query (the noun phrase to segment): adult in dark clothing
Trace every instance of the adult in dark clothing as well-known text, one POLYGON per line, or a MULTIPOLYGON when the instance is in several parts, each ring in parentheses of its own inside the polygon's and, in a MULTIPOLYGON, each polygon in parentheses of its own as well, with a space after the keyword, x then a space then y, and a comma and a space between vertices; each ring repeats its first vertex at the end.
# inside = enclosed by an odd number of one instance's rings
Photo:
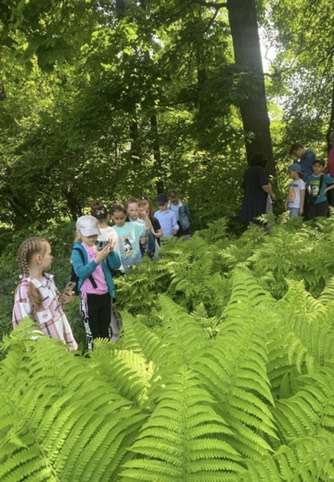
POLYGON ((298 143, 293 143, 290 149, 290 155, 295 157, 300 161, 296 161, 300 164, 303 177, 303 179, 306 183, 308 177, 313 174, 313 163, 316 157, 315 153, 310 149, 306 149, 302 144, 298 143))
POLYGON ((244 191, 244 196, 239 219, 240 223, 247 225, 252 222, 261 226, 262 223, 256 218, 266 213, 266 209, 268 196, 269 194, 272 199, 276 199, 274 195, 266 173, 264 168, 267 162, 264 156, 260 153, 254 155, 250 161, 250 167, 245 171, 242 184, 244 191))

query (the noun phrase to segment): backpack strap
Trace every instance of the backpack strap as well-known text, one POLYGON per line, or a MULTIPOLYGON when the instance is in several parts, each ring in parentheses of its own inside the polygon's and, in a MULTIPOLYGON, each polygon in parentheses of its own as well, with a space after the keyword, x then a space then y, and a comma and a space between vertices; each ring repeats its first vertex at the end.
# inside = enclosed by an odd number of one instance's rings
MULTIPOLYGON (((84 254, 82 250, 82 249, 75 247, 72 249, 80 253, 81 258, 83 262, 84 264, 85 262, 84 254)), ((91 274, 88 278, 90 281, 94 289, 98 288, 97 287, 97 285, 92 275, 91 274)))
POLYGON ((325 175, 321 174, 321 178, 319 187, 319 191, 318 195, 319 197, 321 193, 322 183, 323 185, 324 176, 325 175))
POLYGON ((106 263, 109 270, 110 271, 113 278, 117 277, 124 274, 123 272, 118 269, 116 269, 112 268, 109 262, 108 256, 106 259, 106 263))

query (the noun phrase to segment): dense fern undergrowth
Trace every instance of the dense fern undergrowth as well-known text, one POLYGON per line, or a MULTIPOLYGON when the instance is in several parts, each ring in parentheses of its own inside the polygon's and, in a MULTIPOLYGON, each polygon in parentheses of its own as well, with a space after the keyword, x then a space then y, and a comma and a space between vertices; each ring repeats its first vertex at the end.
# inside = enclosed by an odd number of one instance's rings
POLYGON ((187 242, 171 241, 163 250, 161 260, 156 263, 146 262, 127 277, 118 279, 118 307, 122 310, 123 332, 118 344, 98 340, 90 356, 67 352, 62 344, 44 337, 32 341, 31 335, 34 325, 28 320, 2 339, 3 358, 0 363, 1 397, 0 438, 0 481, 125 481, 188 482, 238 481, 243 482, 310 481, 334 481, 334 218, 306 225, 299 220, 289 221, 283 216, 268 235, 254 228, 247 231, 239 239, 231 240, 227 234, 224 220, 217 221, 187 242))

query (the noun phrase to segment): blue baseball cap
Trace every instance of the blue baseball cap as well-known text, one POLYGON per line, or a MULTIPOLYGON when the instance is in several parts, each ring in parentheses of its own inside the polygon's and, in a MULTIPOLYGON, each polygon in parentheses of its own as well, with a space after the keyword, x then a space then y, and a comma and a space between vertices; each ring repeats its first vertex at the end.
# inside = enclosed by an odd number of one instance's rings
POLYGON ((162 193, 157 196, 157 202, 158 206, 160 204, 162 205, 168 202, 168 197, 166 193, 162 193))
POLYGON ((289 171, 295 171, 299 172, 303 171, 301 169, 301 165, 298 163, 295 163, 291 164, 288 168, 289 171))

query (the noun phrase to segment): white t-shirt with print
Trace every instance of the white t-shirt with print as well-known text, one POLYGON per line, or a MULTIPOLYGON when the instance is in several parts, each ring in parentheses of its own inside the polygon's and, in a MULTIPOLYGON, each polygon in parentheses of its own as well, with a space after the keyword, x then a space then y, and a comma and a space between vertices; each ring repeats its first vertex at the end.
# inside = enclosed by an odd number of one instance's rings
POLYGON ((301 191, 306 189, 305 188, 305 182, 301 179, 297 179, 299 180, 294 180, 290 183, 289 187, 288 204, 288 208, 300 208, 301 195, 301 191))

